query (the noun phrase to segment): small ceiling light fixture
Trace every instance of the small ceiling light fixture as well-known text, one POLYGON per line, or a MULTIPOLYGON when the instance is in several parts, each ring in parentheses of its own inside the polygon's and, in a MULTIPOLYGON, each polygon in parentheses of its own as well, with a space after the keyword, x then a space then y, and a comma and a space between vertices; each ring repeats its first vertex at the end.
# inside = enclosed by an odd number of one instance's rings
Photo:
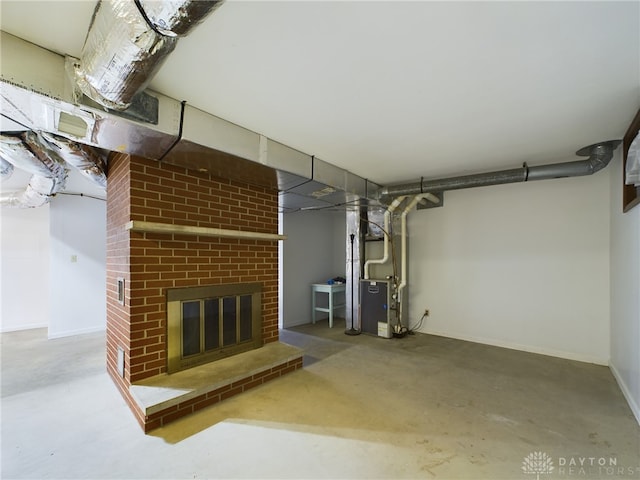
POLYGON ((317 199, 331 194, 335 192, 337 190, 336 189, 332 187, 328 187, 315 191, 311 193, 312 196, 317 199))

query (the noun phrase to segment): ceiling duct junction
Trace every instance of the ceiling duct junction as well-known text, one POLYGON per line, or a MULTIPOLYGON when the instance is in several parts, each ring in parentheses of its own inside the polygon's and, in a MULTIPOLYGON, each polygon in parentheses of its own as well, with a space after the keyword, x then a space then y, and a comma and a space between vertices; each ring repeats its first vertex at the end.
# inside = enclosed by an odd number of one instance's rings
POLYGON ((579 150, 577 155, 590 156, 587 160, 508 170, 384 187, 380 186, 354 174, 179 101, 154 92, 143 91, 180 36, 186 34, 223 2, 217 1, 102 0, 97 5, 81 59, 66 58, 2 32, 0 45, 3 67, 0 77, 1 114, 20 129, 47 132, 81 144, 141 156, 209 174, 278 189, 280 193, 280 207, 283 212, 324 208, 351 203, 362 197, 376 204, 388 205, 397 196, 430 193, 473 187, 591 174, 606 166, 619 142, 609 141, 579 150), (127 106, 146 95, 153 111, 140 114, 127 106), (73 84, 66 72, 72 73, 73 84))
POLYGON ((3 60, 3 68, 0 74, 1 115, 12 123, 11 131, 30 130, 48 132, 81 144, 139 156, 222 177, 280 190, 280 209, 285 212, 331 207, 364 198, 374 201, 380 186, 354 174, 201 110, 195 107, 155 92, 148 91, 142 92, 156 100, 157 120, 151 123, 104 108, 84 96, 74 94, 74 88, 65 72, 65 64, 77 62, 48 51, 1 31, 0 47, 3 60))
POLYGON ((49 202, 52 197, 64 190, 68 174, 68 166, 74 167, 93 183, 102 188, 106 188, 106 168, 105 155, 98 149, 82 145, 64 138, 45 133, 38 133, 31 131, 0 135, 0 164, 3 177, 7 178, 15 167, 33 175, 24 191, 7 193, 0 196, 0 206, 24 208, 39 207, 49 202))
POLYGON ((0 139, 0 157, 5 161, 20 169, 32 174, 30 181, 24 191, 18 192, 3 193, 0 197, 0 205, 23 208, 38 207, 48 203, 53 196, 64 188, 68 173, 63 159, 49 149, 45 147, 43 139, 35 133, 29 131, 17 136, 2 135, 0 139))

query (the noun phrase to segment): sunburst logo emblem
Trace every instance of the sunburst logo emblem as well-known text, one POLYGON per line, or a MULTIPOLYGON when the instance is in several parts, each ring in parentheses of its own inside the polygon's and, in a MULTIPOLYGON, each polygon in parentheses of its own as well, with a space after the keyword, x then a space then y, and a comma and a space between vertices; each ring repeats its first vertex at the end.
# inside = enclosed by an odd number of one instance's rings
POLYGON ((540 480, 540 475, 544 475, 551 474, 554 469, 552 458, 544 452, 532 452, 525 457, 522 463, 522 469, 525 474, 536 474, 536 480, 540 480))

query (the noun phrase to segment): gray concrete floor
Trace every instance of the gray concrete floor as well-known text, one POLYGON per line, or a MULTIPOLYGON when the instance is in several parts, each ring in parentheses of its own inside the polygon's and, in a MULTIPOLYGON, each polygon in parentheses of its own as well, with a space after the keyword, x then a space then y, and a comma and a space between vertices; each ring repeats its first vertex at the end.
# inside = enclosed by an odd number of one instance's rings
POLYGON ((608 369, 604 367, 426 335, 387 340, 364 335, 353 337, 344 335, 344 321, 339 320, 332 330, 323 322, 282 331, 280 340, 306 349, 305 368, 144 436, 104 369, 104 334, 88 335, 47 341, 45 329, 1 334, 2 353, 1 446, 2 478, 376 478, 503 479, 640 478, 640 429, 608 369), (552 463, 524 466, 523 460, 537 451, 552 463))

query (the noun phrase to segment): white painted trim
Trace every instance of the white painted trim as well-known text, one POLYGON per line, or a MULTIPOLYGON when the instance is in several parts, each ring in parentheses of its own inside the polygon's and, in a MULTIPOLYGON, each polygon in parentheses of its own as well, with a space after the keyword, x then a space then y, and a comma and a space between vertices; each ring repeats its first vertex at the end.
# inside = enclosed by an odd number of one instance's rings
POLYGON ((26 330, 30 330, 40 328, 46 328, 48 327, 48 323, 41 323, 39 324, 35 324, 21 325, 17 327, 0 328, 0 333, 7 333, 26 330))
POLYGON ((450 332, 424 331, 423 333, 466 341, 515 350, 561 358, 577 361, 605 366, 609 366, 608 359, 558 350, 538 347, 502 341, 488 338, 460 335, 450 332))
POLYGON ((609 364, 609 367, 621 390, 627 402, 639 425, 640 425, 640 406, 636 402, 627 386, 622 377, 613 364, 609 364))
POLYGON ((48 335, 48 340, 54 339, 72 336, 93 333, 102 332, 106 332, 106 326, 100 327, 94 327, 90 328, 80 329, 65 331, 52 335, 48 335))

